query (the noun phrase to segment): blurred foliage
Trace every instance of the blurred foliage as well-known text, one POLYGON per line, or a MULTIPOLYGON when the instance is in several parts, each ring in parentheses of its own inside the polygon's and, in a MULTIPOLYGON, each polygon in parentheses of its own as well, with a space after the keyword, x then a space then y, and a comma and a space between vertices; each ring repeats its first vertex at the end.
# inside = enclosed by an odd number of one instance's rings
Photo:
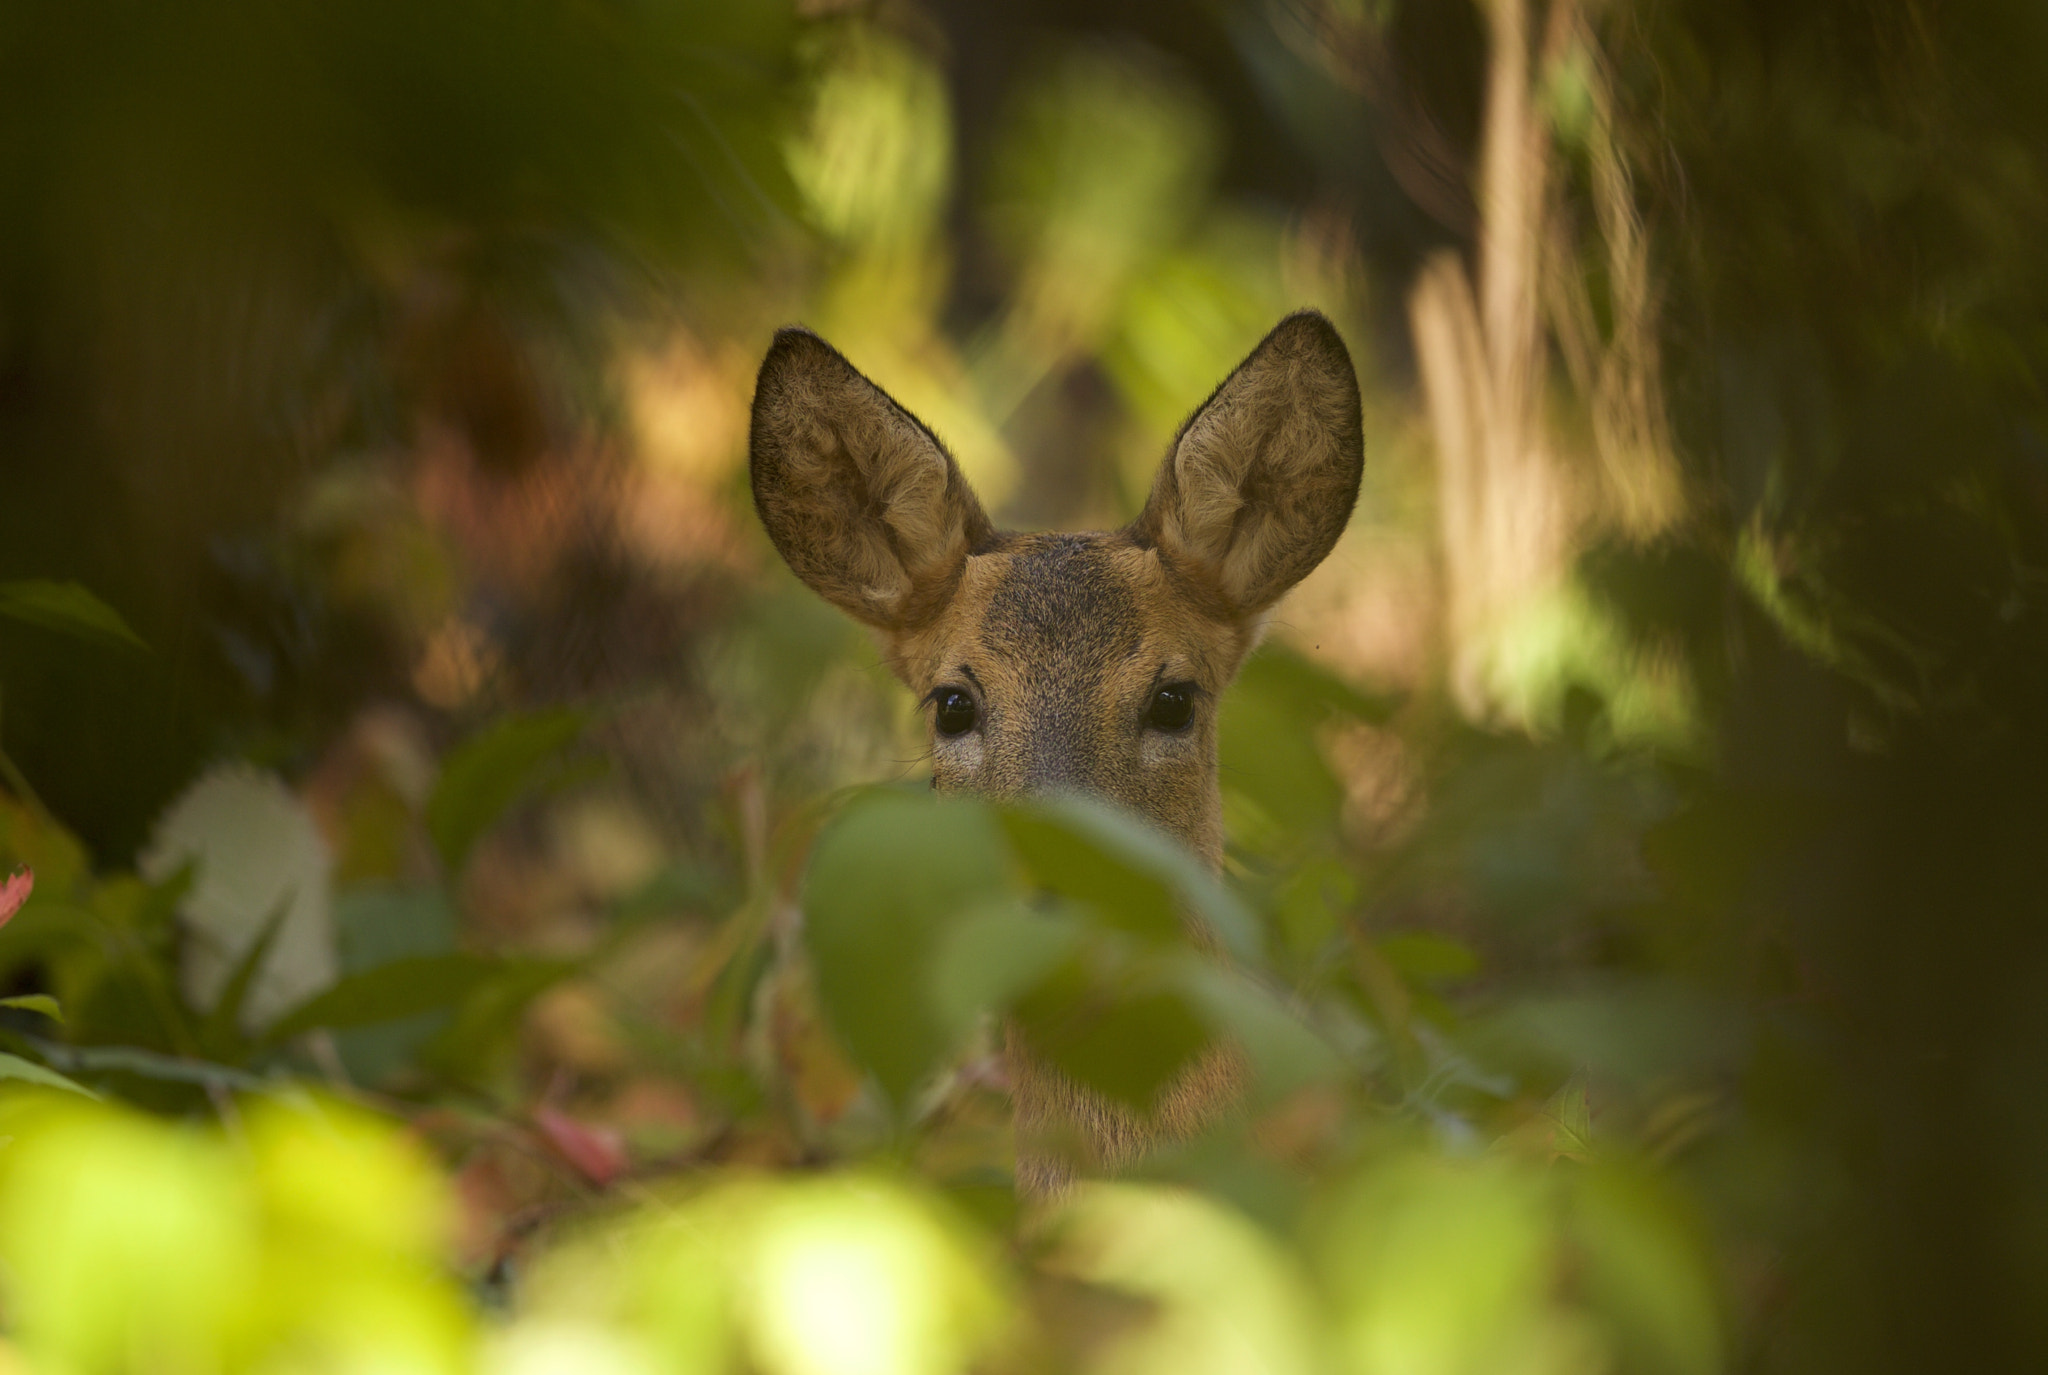
POLYGON ((1971 6, 1428 0, 966 4, 115 5, 0 2, 0 155, 17 207, 0 234, 0 1372, 280 1370, 1678 1372, 2040 1367, 2048 1358, 2047 1004, 2048 588, 2046 21, 2029 0, 1971 6), (1366 389, 1368 484, 1346 542, 1291 601, 1221 707, 1226 870, 1218 877, 1128 819, 1078 801, 1003 808, 924 794, 922 724, 863 637, 782 574, 748 510, 743 469, 749 378, 774 325, 805 319, 944 435, 1006 523, 1100 525, 1130 516, 1174 427, 1281 312, 1308 304, 1344 325, 1366 389), (1530 239, 1532 422, 1573 501, 1559 579, 1486 634, 1506 712, 1475 711, 1460 690, 1444 433, 1423 392, 1411 291, 1429 262, 1479 272, 1504 221, 1483 186, 1489 118, 1511 88, 1543 187, 1530 239), (1051 1204, 1019 1210, 1001 1040, 1018 1026, 1070 1077, 1137 1107, 1204 1055, 1238 1056, 1250 1087, 1209 1131, 1051 1204), (1497 76, 1511 32, 1529 45, 1519 87, 1497 76))

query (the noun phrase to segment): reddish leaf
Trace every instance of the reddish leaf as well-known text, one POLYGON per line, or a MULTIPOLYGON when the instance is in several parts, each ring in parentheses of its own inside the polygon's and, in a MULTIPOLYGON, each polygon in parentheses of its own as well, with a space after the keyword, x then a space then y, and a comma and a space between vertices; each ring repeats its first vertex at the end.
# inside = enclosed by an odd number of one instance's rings
POLYGON ((533 1120, 541 1135, 558 1154, 594 1184, 604 1188, 626 1171, 630 1164, 621 1135, 615 1130, 584 1123, 550 1108, 543 1107, 536 1111, 533 1120))
POLYGON ((26 902, 33 890, 34 878, 33 870, 26 869, 0 882, 0 927, 4 927, 26 902))

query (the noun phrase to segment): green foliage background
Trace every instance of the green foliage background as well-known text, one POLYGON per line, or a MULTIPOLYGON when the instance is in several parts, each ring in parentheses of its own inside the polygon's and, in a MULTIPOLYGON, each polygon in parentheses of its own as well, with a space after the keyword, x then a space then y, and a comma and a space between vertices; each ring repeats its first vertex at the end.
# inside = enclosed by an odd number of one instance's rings
POLYGON ((34 895, 0 930, 0 1371, 442 1370, 1527 1372, 2037 1368, 2046 1359, 2048 723, 2048 311, 2047 22, 2033 5, 1510 2, 894 5, 0 3, 0 359, 0 876, 32 868, 34 895), (1127 819, 1077 802, 1002 809, 926 794, 921 725, 864 640, 781 572, 749 512, 741 461, 750 374, 774 325, 805 319, 938 429, 1007 524, 1089 526, 1128 518, 1173 427, 1283 311, 1310 304, 1344 326, 1367 389, 1368 485, 1346 544, 1293 602, 1222 708, 1227 867, 1220 880, 1127 819), (1527 20, 1531 120, 1550 186, 1529 249, 1541 334, 1534 415, 1570 494, 1557 582, 1485 626, 1451 611, 1463 572, 1414 284, 1487 263, 1486 129, 1511 16, 1527 20), (1019 1214, 999 1041, 1010 1024, 1103 1094, 1139 1105, 1215 1046, 1251 1067, 1245 1101, 1210 1131, 1053 1207, 1019 1214), (1615 436, 1624 392, 1657 424, 1615 436))

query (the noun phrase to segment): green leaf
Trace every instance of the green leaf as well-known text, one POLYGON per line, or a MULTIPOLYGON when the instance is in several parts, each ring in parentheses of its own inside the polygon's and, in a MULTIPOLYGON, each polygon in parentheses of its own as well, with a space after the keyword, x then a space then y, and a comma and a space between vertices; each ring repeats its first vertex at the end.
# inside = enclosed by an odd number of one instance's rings
POLYGON ((1380 955, 1402 976, 1412 982, 1425 984, 1467 978, 1478 971, 1479 958, 1469 947, 1459 942, 1427 932, 1407 932, 1387 936, 1377 942, 1380 955))
POLYGON ((1582 1075, 1574 1075, 1551 1099, 1545 1111, 1553 1124, 1553 1148, 1559 1156, 1582 1161, 1591 1160, 1593 1151, 1593 1130, 1588 1092, 1582 1075))
POLYGON ((34 1039, 34 1048, 48 1060, 74 1072, 101 1073, 124 1073, 155 1081, 181 1083, 243 1091, 275 1089, 275 1083, 234 1067, 199 1059, 168 1055, 142 1048, 127 1046, 76 1047, 34 1039))
POLYGON ((1191 998, 1218 1036, 1240 1046, 1253 1064, 1253 1094, 1264 1103, 1275 1102, 1304 1087, 1337 1079, 1346 1072, 1342 1059, 1321 1034, 1311 1027, 1283 996, 1243 974, 1205 959, 1189 959, 1182 976, 1191 998))
POLYGON ((239 1042, 238 1030, 247 996, 293 905, 295 894, 287 892, 281 898, 230 974, 213 1008, 199 1029, 201 1048, 211 1055, 228 1055, 239 1042))
POLYGON ((1015 1003, 1015 1023, 1032 1050, 1074 1081, 1144 1113, 1154 1107, 1162 1090, 1213 1041, 1207 1022, 1176 976, 1172 962, 1105 932, 1039 983, 1015 1003))
POLYGON ((56 999, 47 995, 35 994, 0 998, 0 1008, 8 1008, 33 1011, 60 1023, 64 1021, 60 1005, 56 999))
POLYGON ((580 960, 499 960, 485 978, 462 996, 449 1023, 432 1038, 420 1059, 457 1078, 476 1078, 490 1055, 517 1027, 521 1015, 534 998, 557 983, 582 971, 587 966, 580 960))
POLYGON ((502 962, 472 955, 452 954, 400 960, 345 978, 280 1018, 265 1034, 264 1042, 276 1045, 315 1028, 339 1029, 390 1021, 457 1004, 490 979, 502 966, 502 962))
POLYGON ((0 1080, 12 1079, 73 1092, 96 1100, 101 1096, 62 1075, 15 1055, 0 1052, 0 1080))
MULTIPOLYGON (((1270 824, 1270 837, 1278 846, 1328 829, 1337 816, 1344 792, 1325 759, 1318 737, 1333 716, 1369 722, 1386 720, 1392 704, 1362 695, 1311 661, 1276 644, 1268 644, 1249 660, 1222 703, 1218 734, 1225 791, 1249 801, 1270 824)), ((1247 837, 1233 833, 1241 844, 1247 837)))
POLYGON ((956 1045, 954 1020, 930 998, 933 962, 945 935, 968 911, 1005 891, 1008 865, 999 830, 986 808, 968 801, 882 792, 851 807, 828 825, 815 846, 804 892, 807 937, 825 1014, 856 1061, 871 1071, 891 1099, 900 1106, 956 1045))
POLYGON ((1178 941, 1186 934, 1179 914, 1193 915, 1237 958, 1256 962, 1261 958, 1257 922, 1245 904, 1221 884, 1192 853, 1146 823, 1106 803, 1083 796, 1059 796, 1004 810, 1001 824, 1032 879, 1042 888, 1097 909, 1110 924, 1155 941, 1178 941))
POLYGON ((562 754, 581 737, 591 721, 586 713, 565 709, 504 718, 463 742, 449 755, 425 810, 428 829, 449 872, 459 872, 475 843, 517 802, 546 783, 562 781, 562 754))
POLYGON ((1109 815, 1088 816, 1033 809, 1005 811, 1001 822, 1016 852, 1033 878, 1048 890, 1094 907, 1111 924, 1153 941, 1173 941, 1183 933, 1172 886, 1154 867, 1133 862, 1109 815))
POLYGON ((410 889, 375 885, 353 888, 336 895, 333 908, 337 943, 343 974, 360 973, 398 960, 449 953, 455 947, 456 921, 446 896, 439 888, 410 889))
POLYGON ((117 644, 129 648, 147 651, 147 644, 131 629, 119 613, 77 583, 42 580, 25 580, 0 583, 0 615, 96 642, 117 644))
POLYGON ((1598 981, 1588 980, 1570 991, 1527 995, 1507 1003, 1471 1024, 1470 1043, 1478 1053, 1499 1063, 1591 1072, 1640 1086, 1673 1076, 1728 1072, 1748 1047, 1752 1027, 1740 1009, 1694 988, 1663 980, 1614 978, 1598 981))
POLYGON ((1085 934, 1071 909, 1041 910, 1006 896, 973 909, 941 937, 931 965, 931 999, 958 1037, 967 1035, 988 1013, 1004 1011, 1023 993, 1046 978, 1075 951, 1085 934))
POLYGON ((1616 1341, 1619 1369, 1668 1371, 1676 1375, 1704 1375, 1727 1367, 1711 1242, 1682 1192, 1651 1172, 1616 1161, 1604 1161, 1571 1176, 1570 1232, 1579 1258, 1580 1285, 1616 1341))

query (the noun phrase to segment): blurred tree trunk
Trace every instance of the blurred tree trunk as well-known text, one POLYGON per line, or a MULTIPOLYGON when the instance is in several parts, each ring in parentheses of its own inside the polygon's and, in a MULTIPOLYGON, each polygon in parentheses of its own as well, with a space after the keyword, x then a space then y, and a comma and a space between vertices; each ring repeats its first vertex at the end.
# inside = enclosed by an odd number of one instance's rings
POLYGON ((1492 47, 1478 180, 1479 219, 1474 253, 1440 252, 1424 267, 1410 295, 1410 319, 1439 461, 1439 515, 1447 584, 1452 689, 1466 713, 1480 720, 1515 715, 1525 706, 1501 679, 1497 639, 1506 622, 1562 588, 1582 540, 1598 525, 1644 540, 1675 520, 1681 499, 1658 380, 1654 310, 1645 233, 1634 208, 1631 181, 1614 144, 1607 87, 1595 39, 1576 0, 1553 0, 1536 41, 1529 0, 1491 0, 1492 47), (1612 324, 1603 332, 1590 297, 1577 229, 1559 176, 1561 125, 1585 141, 1591 173, 1594 246, 1610 285, 1612 324), (1549 404, 1553 339, 1576 395, 1569 409, 1549 404), (1576 446, 1560 432, 1557 410, 1582 411, 1591 446, 1576 446), (1594 463, 1581 462, 1573 448, 1591 447, 1594 463))

